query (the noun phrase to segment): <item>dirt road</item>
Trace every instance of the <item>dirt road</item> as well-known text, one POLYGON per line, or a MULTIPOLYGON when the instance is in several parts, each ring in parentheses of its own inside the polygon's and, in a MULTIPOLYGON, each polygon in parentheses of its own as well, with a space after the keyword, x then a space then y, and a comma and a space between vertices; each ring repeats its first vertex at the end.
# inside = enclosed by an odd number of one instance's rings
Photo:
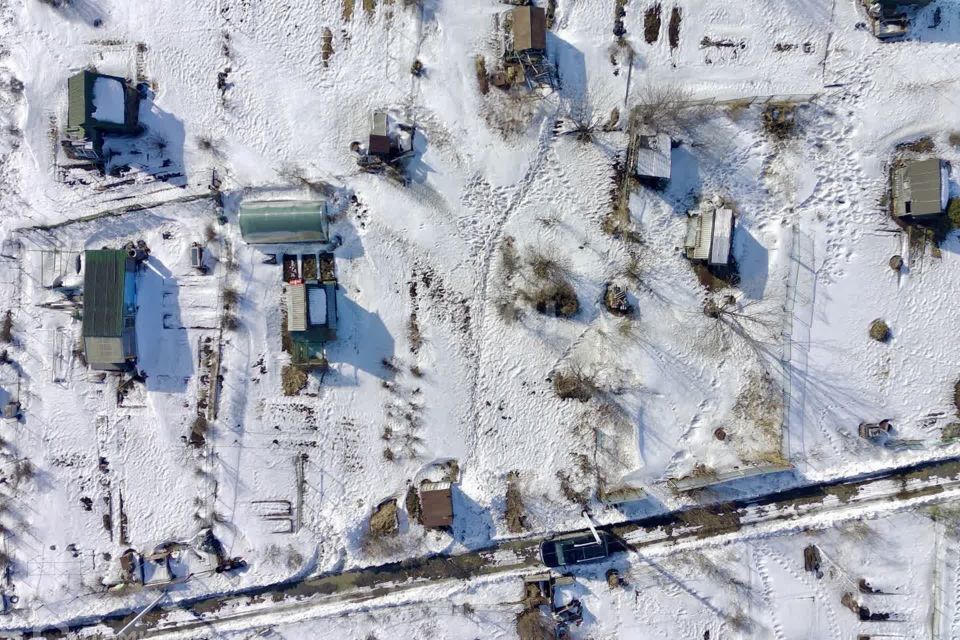
MULTIPOLYGON (((782 532, 822 528, 846 521, 916 506, 960 498, 960 458, 952 458, 790 489, 753 498, 695 507, 603 527, 617 538, 620 549, 648 556, 661 556, 732 540, 767 536, 782 532)), ((321 617, 331 610, 437 584, 498 574, 517 573, 540 564, 537 555, 542 536, 517 540, 495 541, 490 547, 459 555, 415 558, 396 563, 307 578, 302 580, 162 604, 143 618, 143 625, 136 630, 135 637, 193 637, 200 629, 243 629, 267 624, 279 614, 287 621, 321 617)), ((0 638, 64 638, 100 626, 118 631, 137 615, 135 611, 123 610, 37 629, 14 629, 0 632, 0 638)))

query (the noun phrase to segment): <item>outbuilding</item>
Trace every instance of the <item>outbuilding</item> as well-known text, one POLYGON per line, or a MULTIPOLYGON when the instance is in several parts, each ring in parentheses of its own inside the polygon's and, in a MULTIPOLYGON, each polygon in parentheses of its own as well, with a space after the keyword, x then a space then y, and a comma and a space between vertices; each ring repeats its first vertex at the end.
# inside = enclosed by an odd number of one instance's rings
POLYGON ((68 79, 68 106, 67 123, 63 145, 68 154, 75 158, 100 161, 104 135, 134 135, 139 133, 138 111, 139 107, 139 93, 123 78, 84 70, 68 79))
POLYGON ((85 251, 84 256, 84 277, 82 331, 84 353, 87 363, 92 369, 121 371, 129 369, 137 360, 135 322, 137 309, 136 298, 136 260, 121 250, 101 249, 85 251))
POLYGON ((531 6, 517 6, 512 11, 512 42, 511 49, 513 53, 537 52, 542 53, 546 51, 546 14, 543 8, 531 6))
POLYGON ((241 204, 239 212, 239 222, 242 238, 249 244, 280 244, 313 242, 318 243, 328 243, 329 235, 325 201, 304 201, 278 200, 245 202, 241 204))
POLYGON ((734 221, 733 211, 721 205, 708 205, 695 212, 689 212, 687 234, 684 246, 687 258, 696 261, 704 262, 710 266, 727 266, 730 262, 734 221))
POLYGON ((654 133, 639 134, 636 143, 635 173, 639 177, 664 182, 669 180, 671 176, 671 169, 672 141, 669 135, 662 133, 654 133))
POLYGON ((926 218, 941 215, 946 209, 949 197, 948 165, 945 161, 937 159, 929 159, 918 161, 908 162, 897 167, 892 172, 891 186, 894 217, 926 218))
POLYGON ((428 528, 445 528, 451 526, 454 518, 451 482, 424 482, 420 488, 421 514, 421 523, 428 528))

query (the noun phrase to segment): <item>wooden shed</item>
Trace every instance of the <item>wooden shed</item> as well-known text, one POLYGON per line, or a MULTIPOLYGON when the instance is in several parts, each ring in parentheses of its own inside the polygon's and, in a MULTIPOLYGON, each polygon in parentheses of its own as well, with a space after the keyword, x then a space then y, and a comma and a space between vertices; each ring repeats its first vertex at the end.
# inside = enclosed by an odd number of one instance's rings
POLYGON ((512 50, 515 54, 527 51, 546 51, 546 14, 543 8, 528 6, 519 6, 512 9, 512 34, 513 38, 512 50))
POLYGON ((452 482, 442 482, 434 483, 426 482, 421 485, 420 489, 421 511, 421 521, 424 527, 431 528, 445 528, 451 526, 453 522, 452 482))
POLYGON ((938 159, 929 159, 907 163, 894 169, 891 178, 891 189, 895 217, 921 217, 938 216, 946 210, 949 196, 949 185, 948 168, 946 162, 938 159))

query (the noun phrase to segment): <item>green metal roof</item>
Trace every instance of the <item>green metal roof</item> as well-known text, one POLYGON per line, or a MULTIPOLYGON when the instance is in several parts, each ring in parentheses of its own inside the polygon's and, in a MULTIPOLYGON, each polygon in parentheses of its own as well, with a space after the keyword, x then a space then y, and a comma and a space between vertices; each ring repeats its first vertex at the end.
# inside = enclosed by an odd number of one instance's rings
POLYGON ((119 133, 131 133, 137 130, 138 101, 124 78, 83 70, 68 79, 68 109, 66 130, 68 134, 82 138, 92 136, 95 130, 119 133), (124 123, 119 123, 99 120, 93 117, 94 84, 97 78, 107 78, 118 81, 124 86, 125 96, 124 113, 124 123))
POLYGON ((127 256, 123 250, 85 250, 84 289, 84 305, 82 331, 83 337, 121 337, 123 328, 124 278, 127 256))
POLYGON ((327 242, 329 238, 324 201, 295 201, 283 200, 242 203, 239 213, 239 221, 242 237, 248 244, 259 244, 314 242, 327 242))

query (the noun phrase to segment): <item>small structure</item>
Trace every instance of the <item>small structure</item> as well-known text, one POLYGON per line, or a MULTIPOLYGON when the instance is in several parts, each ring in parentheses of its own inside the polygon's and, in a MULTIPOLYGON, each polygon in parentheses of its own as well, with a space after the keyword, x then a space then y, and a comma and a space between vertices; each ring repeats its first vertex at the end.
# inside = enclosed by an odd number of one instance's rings
POLYGON ((930 4, 933 0, 863 0, 872 23, 873 33, 879 40, 886 40, 895 39, 906 35, 909 30, 910 18, 904 10, 906 9, 922 7, 930 4))
POLYGON ((420 488, 421 512, 421 521, 424 527, 431 528, 445 528, 452 526, 453 520, 452 482, 440 482, 436 483, 424 482, 420 488))
POLYGON ((62 145, 68 156, 74 159, 102 163, 102 148, 105 135, 136 135, 141 130, 138 123, 139 93, 124 78, 100 74, 93 71, 84 70, 68 79, 68 111, 65 135, 62 145))
POLYGON ((662 133, 639 134, 636 145, 635 172, 639 178, 665 183, 671 178, 671 157, 672 141, 668 134, 662 133))
POLYGON ((713 202, 701 207, 699 211, 689 212, 687 234, 684 246, 687 258, 696 261, 704 262, 709 266, 726 266, 730 264, 734 218, 733 211, 718 202, 713 202))
POLYGON ((546 14, 545 9, 528 5, 515 7, 512 11, 512 40, 510 49, 514 54, 531 53, 542 55, 546 50, 546 14))
POLYGON ((373 113, 371 131, 368 142, 368 154, 375 156, 385 161, 390 160, 391 146, 391 142, 388 133, 388 125, 387 114, 382 111, 377 111, 373 113))
POLYGON ((858 428, 858 435, 862 438, 875 442, 882 442, 887 439, 892 428, 892 423, 886 419, 876 423, 861 423, 858 428))
POLYGON ((204 263, 204 247, 195 241, 190 248, 191 267, 202 273, 207 273, 208 269, 204 263))
POLYGON ((494 74, 494 85, 506 87, 518 80, 524 80, 529 88, 551 86, 555 71, 547 58, 547 40, 546 13, 543 8, 532 6, 517 6, 511 11, 510 36, 505 47, 504 60, 505 68, 501 74, 494 74))
POLYGON ((242 238, 249 244, 280 244, 313 242, 320 243, 329 243, 329 233, 325 201, 306 201, 279 200, 275 201, 255 201, 242 203, 239 212, 239 222, 242 238))
POLYGON ((285 285, 284 300, 286 312, 286 331, 290 339, 291 363, 301 366, 321 366, 326 363, 324 345, 336 339, 338 316, 337 294, 338 286, 336 278, 334 256, 330 253, 302 257, 303 269, 285 285))
POLYGON ((389 169, 393 171, 394 177, 403 178, 400 168, 401 162, 413 154, 413 142, 415 134, 415 127, 392 119, 385 111, 374 111, 372 118, 371 130, 365 152, 360 147, 358 142, 351 146, 358 151, 357 163, 362 170, 373 173, 378 173, 389 169))
POLYGON ((928 159, 919 161, 908 162, 893 169, 891 177, 891 185, 893 209, 894 216, 900 218, 929 218, 941 215, 946 209, 949 197, 948 166, 945 161, 937 159, 928 159))
POLYGON ((84 251, 84 276, 82 334, 84 354, 87 362, 92 369, 121 371, 129 369, 137 359, 135 326, 136 304, 136 276, 138 259, 142 258, 135 247, 128 251, 105 249, 84 251))

